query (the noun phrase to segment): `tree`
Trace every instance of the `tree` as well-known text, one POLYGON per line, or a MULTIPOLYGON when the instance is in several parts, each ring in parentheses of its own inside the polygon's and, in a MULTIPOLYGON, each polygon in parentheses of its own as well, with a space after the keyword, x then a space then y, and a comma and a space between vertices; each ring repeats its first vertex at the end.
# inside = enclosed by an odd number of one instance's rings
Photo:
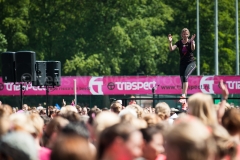
POLYGON ((21 49, 22 49, 23 46, 28 44, 28 40, 29 40, 27 35, 26 32, 29 27, 28 14, 28 10, 29 0, 21 0, 17 1, 13 0, 2 0, 4 1, 0 1, 0 7, 1 11, 2 11, 0 15, 1 27, 2 32, 5 36, 7 40, 7 50, 15 51, 21 49))
POLYGON ((87 3, 85 8, 89 9, 85 20, 83 38, 86 41, 81 53, 76 56, 72 56, 72 58, 68 59, 64 67, 64 71, 68 73, 76 72, 77 70, 81 72, 80 74, 98 75, 117 75, 121 74, 126 75, 135 75, 139 70, 143 71, 147 74, 158 74, 162 73, 158 69, 158 65, 166 63, 166 50, 162 43, 164 39, 161 32, 165 30, 165 25, 171 18, 172 10, 159 0, 138 1, 134 0, 114 1, 107 0, 105 1, 92 1, 87 3))

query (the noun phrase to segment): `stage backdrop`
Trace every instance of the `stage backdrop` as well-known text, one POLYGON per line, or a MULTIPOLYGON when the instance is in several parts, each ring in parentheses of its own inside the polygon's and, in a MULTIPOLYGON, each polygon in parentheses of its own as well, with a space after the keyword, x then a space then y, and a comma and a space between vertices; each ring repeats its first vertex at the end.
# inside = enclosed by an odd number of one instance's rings
MULTIPOLYGON (((123 95, 146 94, 152 94, 153 87, 156 94, 181 94, 181 84, 179 76, 104 76, 100 77, 82 76, 72 76, 70 77, 61 77, 61 87, 50 88, 49 95, 74 95, 74 80, 76 80, 76 93, 79 95, 123 95)), ((221 79, 225 82, 229 90, 230 94, 240 94, 240 76, 191 76, 189 79, 189 85, 188 94, 192 94, 198 92, 202 92, 208 94, 221 94, 221 91, 219 87, 219 83, 221 79)), ((1 78, 0 81, 0 95, 7 96, 16 95, 20 95, 20 85, 11 83, 3 83, 1 78)), ((30 84, 24 84, 24 88, 23 95, 46 95, 46 89, 43 87, 35 87, 30 84)))

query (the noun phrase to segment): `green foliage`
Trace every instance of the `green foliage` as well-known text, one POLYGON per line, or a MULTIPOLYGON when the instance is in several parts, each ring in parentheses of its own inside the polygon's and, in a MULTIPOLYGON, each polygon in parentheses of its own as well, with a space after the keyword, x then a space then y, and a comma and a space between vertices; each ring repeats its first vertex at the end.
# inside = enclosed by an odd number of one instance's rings
MULTIPOLYGON (((24 50, 31 50, 36 51, 38 60, 58 60, 62 62, 63 66, 63 75, 92 75, 96 76, 101 75, 135 75, 139 72, 143 72, 147 75, 179 75, 179 55, 177 50, 169 53, 167 36, 170 32, 173 36, 174 43, 179 39, 182 28, 189 28, 192 35, 197 32, 196 20, 196 1, 180 0, 182 1, 156 0, 93 0, 89 1, 83 0, 56 0, 52 1, 32 0, 4 0, 0 2, 0 9, 2 12, 0 16, 2 36, 0 33, 0 47, 1 51, 9 50, 13 51, 24 50)), ((219 13, 219 47, 219 73, 232 75, 235 74, 236 63, 235 48, 235 0, 223 0, 218 3, 219 13)), ((211 0, 202 0, 200 4, 200 68, 201 74, 214 74, 214 42, 215 38, 214 31, 214 2, 211 0)))
POLYGON ((5 37, 6 36, 2 34, 0 30, 0 53, 5 52, 6 51, 7 41, 5 37))

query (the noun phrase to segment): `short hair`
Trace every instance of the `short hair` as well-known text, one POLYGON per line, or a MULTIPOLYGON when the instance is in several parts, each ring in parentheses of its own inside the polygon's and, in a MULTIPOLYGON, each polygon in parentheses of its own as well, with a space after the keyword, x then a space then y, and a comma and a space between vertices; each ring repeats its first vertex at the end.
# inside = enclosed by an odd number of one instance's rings
POLYGON ((111 145, 114 142, 115 138, 119 137, 123 139, 123 141, 127 141, 132 132, 138 131, 139 130, 132 125, 128 123, 119 123, 114 125, 110 127, 109 127, 102 131, 102 133, 100 135, 99 141, 97 149, 98 151, 97 155, 97 159, 102 159, 104 153, 111 145))
POLYGON ((209 130, 206 125, 204 125, 202 121, 201 121, 197 118, 193 116, 184 114, 176 120, 177 121, 173 124, 171 129, 169 129, 167 134, 166 135, 166 143, 167 145, 166 150, 170 150, 173 148, 177 149, 179 154, 179 159, 184 160, 199 160, 208 159, 209 156, 216 153, 216 145, 214 140, 209 130))
POLYGON ((143 138, 147 143, 151 142, 154 135, 159 133, 162 134, 163 137, 163 127, 160 127, 160 125, 153 125, 155 126, 151 126, 140 130, 143 136, 143 138))
POLYGON ((230 156, 229 159, 234 159, 235 155, 236 157, 237 149, 237 145, 228 132, 222 125, 218 124, 210 126, 214 140, 215 140, 217 148, 217 156, 221 159, 227 156, 230 156))
POLYGON ((93 125, 94 120, 99 113, 101 113, 101 110, 98 108, 92 108, 88 113, 89 118, 88 119, 88 123, 91 125, 93 125))
POLYGON ((78 112, 75 106, 67 105, 63 107, 62 107, 60 111, 61 114, 65 113, 69 111, 73 111, 77 113, 78 113, 78 112))
POLYGON ((155 108, 155 113, 163 120, 164 120, 170 117, 171 112, 170 108, 168 104, 164 102, 161 102, 157 103, 157 104, 155 108))
POLYGON ((138 119, 139 118, 142 118, 143 116, 143 110, 139 105, 135 104, 130 104, 132 105, 129 105, 125 108, 131 108, 135 110, 137 114, 138 119))
POLYGON ((36 131, 36 130, 32 123, 28 114, 22 113, 18 113, 10 115, 9 119, 12 126, 11 127, 12 130, 17 131, 24 131, 30 133, 35 133, 36 131))
POLYGON ((43 146, 47 146, 51 137, 54 132, 60 133, 60 132, 64 126, 65 127, 69 122, 69 121, 59 116, 54 118, 47 124, 46 129, 43 136, 42 140, 43 146))
POLYGON ((67 110, 63 112, 60 112, 59 116, 60 116, 66 119, 71 122, 77 122, 81 120, 81 118, 80 114, 79 114, 74 111, 70 110, 67 110))
POLYGON ((112 103, 112 105, 110 107, 113 112, 119 114, 122 109, 122 105, 118 102, 116 102, 112 103))
POLYGON ((190 36, 190 32, 188 28, 183 28, 181 32, 181 38, 182 36, 183 31, 184 32, 188 32, 189 37, 190 36))
POLYGON ((147 123, 144 119, 140 118, 138 118, 132 114, 125 114, 121 116, 121 122, 119 123, 128 123, 139 129, 146 128, 147 128, 148 124, 147 123))
POLYGON ((98 138, 100 134, 104 129, 113 125, 120 122, 120 117, 114 113, 106 111, 102 111, 104 112, 99 113, 94 120, 93 125, 94 129, 94 133, 97 139, 98 139, 98 138))
POLYGON ((84 122, 80 122, 81 121, 77 122, 71 122, 64 127, 63 128, 61 131, 62 134, 66 134, 67 135, 72 134, 76 134, 84 138, 88 139, 89 137, 89 132, 87 128, 87 127, 84 122))
POLYGON ((232 135, 238 134, 240 131, 240 110, 235 108, 231 108, 233 109, 226 110, 222 118, 222 125, 226 128, 228 132, 232 135))
POLYGON ((143 118, 146 122, 148 127, 153 126, 154 126, 162 121, 162 119, 155 114, 149 113, 147 115, 146 113, 143 117, 143 118))
POLYGON ((65 160, 69 159, 74 160, 91 160, 95 159, 95 154, 90 147, 90 145, 87 139, 78 135, 74 134, 70 134, 72 135, 60 135, 54 144, 52 148, 52 152, 50 157, 51 159, 52 160, 65 160))
POLYGON ((43 119, 38 115, 40 114, 30 114, 29 116, 28 114, 30 121, 31 119, 32 124, 35 129, 35 132, 31 133, 36 136, 42 133, 43 131, 44 122, 43 119))

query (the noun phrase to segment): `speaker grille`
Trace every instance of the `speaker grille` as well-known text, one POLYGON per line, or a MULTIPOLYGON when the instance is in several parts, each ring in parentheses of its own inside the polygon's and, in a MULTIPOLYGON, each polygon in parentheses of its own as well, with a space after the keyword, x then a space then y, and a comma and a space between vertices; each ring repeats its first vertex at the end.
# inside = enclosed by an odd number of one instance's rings
POLYGON ((35 52, 31 51, 20 51, 15 53, 15 57, 16 75, 16 82, 29 82, 36 81, 35 64, 36 60, 36 56, 35 52))
POLYGON ((17 81, 15 79, 15 52, 5 52, 1 54, 2 70, 2 78, 3 82, 13 82, 17 81))

